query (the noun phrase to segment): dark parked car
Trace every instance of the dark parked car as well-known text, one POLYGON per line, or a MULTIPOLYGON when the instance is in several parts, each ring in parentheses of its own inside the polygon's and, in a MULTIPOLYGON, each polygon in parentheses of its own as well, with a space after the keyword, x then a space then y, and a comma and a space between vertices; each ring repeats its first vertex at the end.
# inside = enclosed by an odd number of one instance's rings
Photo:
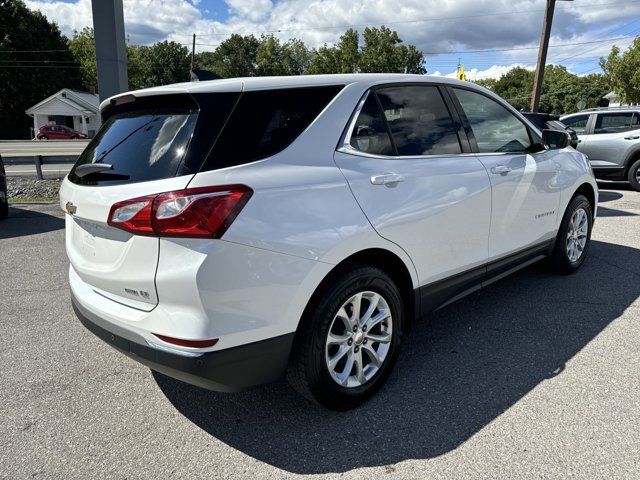
POLYGON ((8 201, 7 190, 6 175, 4 165, 2 160, 2 156, 0 154, 0 220, 6 219, 8 212, 8 201))
POLYGON ((39 129, 35 137, 35 138, 39 140, 58 139, 86 139, 87 135, 81 132, 72 129, 66 126, 60 125, 45 125, 39 129))
POLYGON ((569 133, 571 137, 570 145, 576 150, 579 142, 576 132, 559 121, 559 117, 558 116, 546 113, 532 112, 521 112, 529 121, 541 131, 545 129, 550 129, 554 130, 565 131, 569 133))

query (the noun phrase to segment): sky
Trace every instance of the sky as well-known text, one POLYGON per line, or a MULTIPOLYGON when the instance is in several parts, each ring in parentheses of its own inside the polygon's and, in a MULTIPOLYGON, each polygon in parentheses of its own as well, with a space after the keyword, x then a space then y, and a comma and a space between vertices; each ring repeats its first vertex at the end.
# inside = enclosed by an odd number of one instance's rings
MULTIPOLYGON (((232 33, 251 34, 272 33, 281 39, 300 38, 311 48, 337 42, 341 33, 351 26, 361 32, 366 26, 385 25, 396 31, 404 42, 416 45, 425 55, 428 74, 454 76, 459 61, 463 64, 469 79, 495 78, 517 65, 533 69, 535 65, 542 21, 546 0, 123 0, 125 25, 128 41, 134 44, 149 44, 168 39, 190 46, 193 32, 197 35, 196 51, 211 50, 232 33)), ((640 32, 640 0, 559 0, 556 5, 547 63, 561 64, 578 75, 600 72, 598 58, 607 55, 614 44, 625 49, 640 32)), ((51 20, 56 22, 64 34, 71 36, 72 32, 92 25, 91 0, 27 0, 26 4, 32 9, 41 11, 51 20)))

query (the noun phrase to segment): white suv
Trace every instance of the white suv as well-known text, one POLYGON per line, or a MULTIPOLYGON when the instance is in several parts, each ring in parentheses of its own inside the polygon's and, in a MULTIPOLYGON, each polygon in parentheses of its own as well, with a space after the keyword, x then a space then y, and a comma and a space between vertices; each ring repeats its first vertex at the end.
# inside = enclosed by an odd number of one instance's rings
POLYGON ((236 391, 286 375, 298 392, 330 408, 347 409, 363 402, 380 388, 393 368, 405 334, 414 320, 526 265, 546 257, 563 274, 577 270, 587 255, 597 199, 597 186, 585 156, 566 146, 568 139, 564 132, 538 131, 500 97, 472 84, 438 77, 380 74, 338 75, 233 79, 172 85, 119 95, 101 104, 104 123, 61 186, 60 201, 66 214, 66 248, 71 263, 69 274, 74 309, 85 326, 108 343, 153 369, 193 384, 220 391, 236 391))

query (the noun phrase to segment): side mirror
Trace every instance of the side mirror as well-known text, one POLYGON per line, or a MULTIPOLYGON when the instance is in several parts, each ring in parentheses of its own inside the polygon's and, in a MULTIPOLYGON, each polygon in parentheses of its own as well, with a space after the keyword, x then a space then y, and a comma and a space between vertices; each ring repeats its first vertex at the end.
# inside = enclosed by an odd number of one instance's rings
POLYGON ((570 135, 568 132, 557 130, 546 129, 542 131, 542 139, 543 143, 549 147, 549 149, 562 149, 568 146, 571 140, 570 135))

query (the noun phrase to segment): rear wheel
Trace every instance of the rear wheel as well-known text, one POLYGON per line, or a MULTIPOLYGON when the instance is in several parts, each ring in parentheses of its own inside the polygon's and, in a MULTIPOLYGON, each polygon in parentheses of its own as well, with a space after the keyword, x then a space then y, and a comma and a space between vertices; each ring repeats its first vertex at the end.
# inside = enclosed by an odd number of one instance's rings
POLYGON ((640 192, 640 158, 634 163, 632 164, 629 170, 628 175, 628 180, 633 189, 640 192))
POLYGON ((48 140, 48 137, 46 135, 43 135, 39 137, 39 140, 46 140, 44 141, 48 140))
POLYGON ((398 355, 402 338, 404 317, 403 304, 397 286, 387 274, 376 268, 363 266, 355 268, 345 274, 322 293, 301 323, 294 345, 287 374, 288 379, 293 388, 309 399, 331 409, 340 410, 350 409, 364 402, 379 390, 391 372, 398 355))
POLYGON ((552 267, 561 274, 569 274, 578 270, 584 261, 587 255, 590 243, 591 232, 593 223, 593 209, 588 199, 582 195, 578 195, 573 198, 565 212, 556 240, 554 248, 550 260, 552 267))
POLYGON ((8 199, 6 199, 6 194, 5 196, 5 200, 0 200, 0 220, 4 220, 8 215, 8 199))

